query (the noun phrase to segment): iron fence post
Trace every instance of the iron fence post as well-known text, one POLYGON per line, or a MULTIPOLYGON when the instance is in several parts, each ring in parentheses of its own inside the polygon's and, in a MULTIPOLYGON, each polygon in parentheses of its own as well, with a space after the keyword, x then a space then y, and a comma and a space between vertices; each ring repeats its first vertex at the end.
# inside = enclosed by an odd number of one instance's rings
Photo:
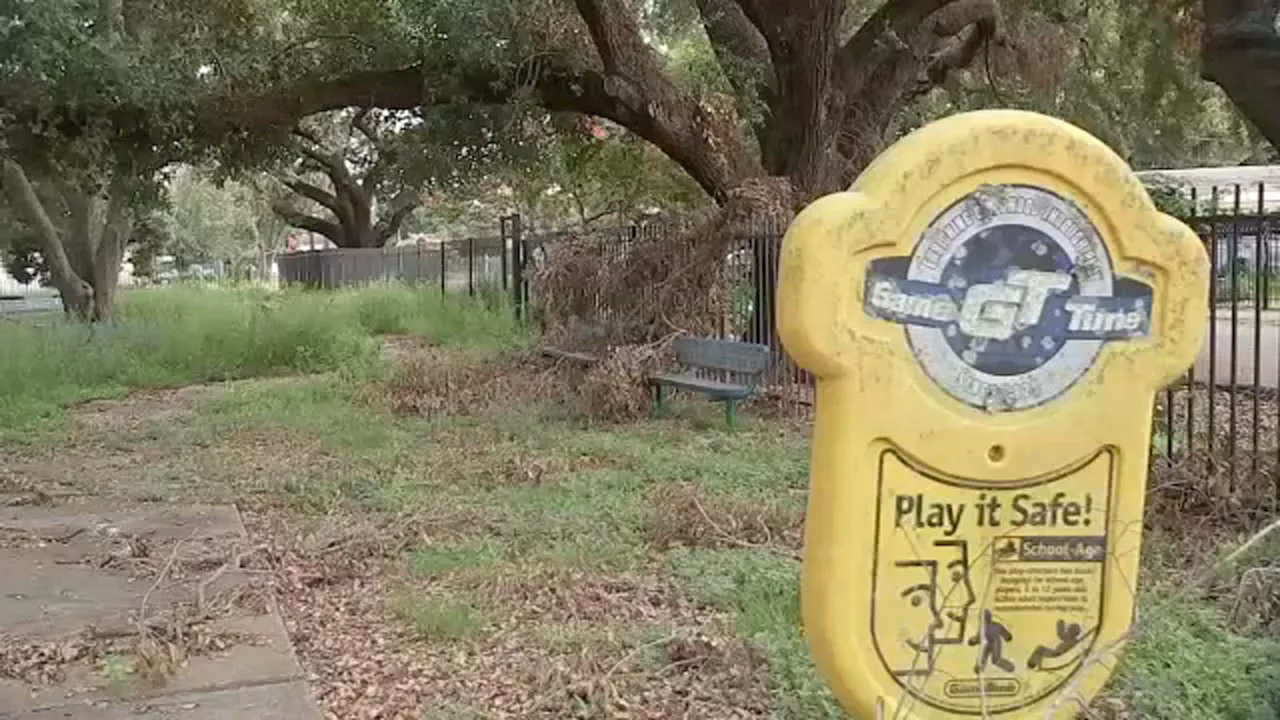
POLYGON ((509 287, 509 269, 507 244, 508 236, 508 228, 513 216, 504 216, 500 218, 500 262, 501 288, 505 293, 509 287))
POLYGON ((517 214, 510 217, 510 222, 512 245, 512 287, 516 318, 522 321, 524 312, 524 253, 521 216, 517 214))

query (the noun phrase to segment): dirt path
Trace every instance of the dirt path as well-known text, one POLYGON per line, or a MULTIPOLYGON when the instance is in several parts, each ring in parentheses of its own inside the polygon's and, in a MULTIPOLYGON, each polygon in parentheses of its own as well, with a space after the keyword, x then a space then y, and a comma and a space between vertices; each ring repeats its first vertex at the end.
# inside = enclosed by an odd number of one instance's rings
POLYGON ((144 443, 129 445, 130 437, 145 436, 157 423, 172 425, 190 417, 192 403, 206 388, 140 393, 121 401, 92 403, 74 410, 67 445, 11 454, 0 460, 0 575, 4 580, 0 603, 0 719, 174 718, 188 720, 320 718, 269 586, 259 581, 269 560, 264 548, 253 546, 235 506, 149 502, 163 493, 165 457, 144 443))

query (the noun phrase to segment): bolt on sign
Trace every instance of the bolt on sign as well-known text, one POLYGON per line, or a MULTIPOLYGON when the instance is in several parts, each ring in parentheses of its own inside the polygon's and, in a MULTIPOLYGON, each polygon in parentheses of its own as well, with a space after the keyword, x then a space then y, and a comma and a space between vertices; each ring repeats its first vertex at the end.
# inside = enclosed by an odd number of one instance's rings
POLYGON ((1205 336, 1208 257, 1194 231, 1158 211, 1130 168, 1101 142, 1074 126, 1039 114, 987 110, 942 119, 899 141, 867 168, 849 191, 821 198, 799 214, 785 236, 779 280, 778 324, 788 354, 818 377, 802 593, 805 630, 816 663, 846 709, 857 718, 1069 718, 1102 689, 1133 620, 1154 394, 1191 366, 1205 336))

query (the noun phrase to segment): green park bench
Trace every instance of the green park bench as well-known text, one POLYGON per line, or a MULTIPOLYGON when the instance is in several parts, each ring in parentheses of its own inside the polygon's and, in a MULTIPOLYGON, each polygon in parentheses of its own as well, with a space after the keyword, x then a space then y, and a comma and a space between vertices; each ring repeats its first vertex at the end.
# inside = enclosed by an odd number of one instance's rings
POLYGON ((771 350, 768 346, 724 340, 685 337, 674 340, 672 347, 679 369, 675 373, 650 376, 646 379, 654 394, 656 414, 663 412, 664 392, 667 388, 703 394, 713 401, 724 402, 726 421, 731 428, 737 425, 736 411, 740 403, 756 393, 771 364, 771 350), (714 371, 730 380, 725 382, 704 377, 705 371, 714 371))

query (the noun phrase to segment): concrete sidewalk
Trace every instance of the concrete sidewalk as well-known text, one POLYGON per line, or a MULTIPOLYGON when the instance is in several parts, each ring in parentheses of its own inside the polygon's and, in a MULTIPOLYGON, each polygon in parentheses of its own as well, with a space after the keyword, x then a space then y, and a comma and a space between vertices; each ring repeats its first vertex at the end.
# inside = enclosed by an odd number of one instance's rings
POLYGON ((171 643, 158 645, 174 663, 174 672, 161 683, 149 682, 138 673, 109 679, 104 660, 127 661, 116 645, 107 651, 104 637, 136 643, 139 613, 154 618, 193 602, 202 585, 207 599, 249 587, 249 576, 225 561, 248 548, 245 530, 235 508, 144 505, 132 509, 91 503, 34 507, 0 506, 0 662, 23 671, 27 681, 0 678, 0 718, 34 720, 118 720, 144 718, 195 720, 318 720, 322 717, 311 698, 282 621, 269 597, 254 609, 228 603, 229 610, 208 623, 186 627, 193 636, 231 639, 183 656, 183 648, 171 643), (30 683, 32 673, 44 675, 30 683))

